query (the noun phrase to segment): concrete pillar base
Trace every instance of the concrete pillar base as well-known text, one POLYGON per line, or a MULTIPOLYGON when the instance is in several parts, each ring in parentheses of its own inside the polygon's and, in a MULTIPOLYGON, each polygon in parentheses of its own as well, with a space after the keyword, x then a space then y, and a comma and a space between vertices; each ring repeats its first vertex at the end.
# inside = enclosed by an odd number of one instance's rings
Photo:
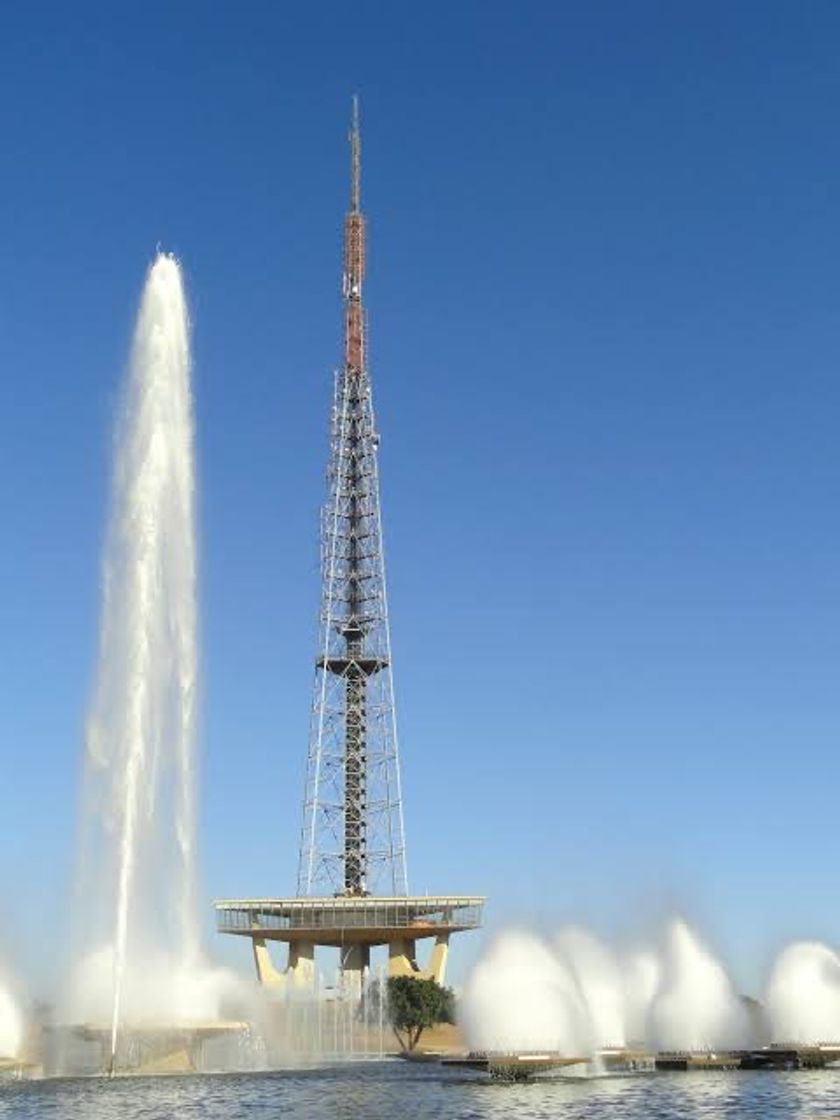
POLYGON ((362 994, 365 975, 369 968, 370 958, 370 949, 368 945, 355 945, 341 947, 341 964, 343 983, 347 994, 359 998, 362 994))
POLYGON ((287 975, 294 988, 300 990, 306 990, 313 989, 315 985, 314 943, 297 942, 289 944, 289 953, 287 975))
POLYGON ((389 943, 389 960, 388 973, 389 977, 408 976, 420 979, 433 979, 440 984, 444 984, 449 947, 449 933, 444 933, 437 936, 430 960, 428 969, 420 969, 416 959, 416 941, 406 938, 389 943))
POLYGON ((431 956, 428 972, 429 976, 439 984, 444 986, 449 949, 449 933, 444 933, 437 936, 431 956))
POLYGON ((403 939, 389 943, 389 954, 388 973, 389 977, 408 976, 414 976, 419 972, 416 960, 416 942, 412 939, 403 939))
POLYGON ((277 989, 285 986, 285 976, 274 966, 265 938, 253 938, 252 943, 255 966, 259 983, 266 988, 277 989))
POLYGON ((253 938, 252 943, 256 970, 259 983, 266 988, 277 990, 292 988, 299 991, 313 989, 315 985, 314 944, 305 942, 289 943, 287 970, 282 972, 276 968, 272 960, 266 940, 262 938, 253 938))

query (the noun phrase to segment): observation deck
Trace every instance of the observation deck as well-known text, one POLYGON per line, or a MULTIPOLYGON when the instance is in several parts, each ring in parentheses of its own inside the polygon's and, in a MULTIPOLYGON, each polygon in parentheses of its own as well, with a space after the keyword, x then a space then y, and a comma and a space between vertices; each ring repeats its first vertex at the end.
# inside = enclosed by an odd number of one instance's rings
POLYGON ((369 946, 384 945, 407 939, 412 941, 480 928, 485 897, 446 895, 393 897, 353 896, 220 900, 215 903, 218 930, 223 933, 290 943, 298 942, 337 947, 352 944, 369 946))

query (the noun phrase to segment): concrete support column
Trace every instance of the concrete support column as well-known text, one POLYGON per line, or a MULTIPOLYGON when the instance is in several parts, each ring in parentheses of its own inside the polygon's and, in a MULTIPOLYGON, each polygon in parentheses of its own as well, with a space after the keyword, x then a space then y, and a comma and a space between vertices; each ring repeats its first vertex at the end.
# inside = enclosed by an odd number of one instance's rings
POLYGON ((289 944, 288 955, 288 965, 285 972, 278 971, 273 962, 265 939, 254 937, 252 941, 255 965, 258 979, 261 985, 267 988, 277 990, 290 985, 296 990, 304 990, 314 988, 315 981, 314 944, 310 942, 295 942, 289 944))
POLYGON ((416 961, 416 942, 412 939, 407 938, 389 942, 389 956, 388 973, 389 977, 408 976, 416 976, 418 971, 416 961))
POLYGON ((315 984, 314 944, 309 942, 295 942, 289 944, 289 956, 287 973, 294 988, 298 990, 313 989, 315 984))
POLYGON ((259 983, 265 987, 275 989, 283 987, 285 982, 285 976, 276 969, 271 958, 265 938, 253 937, 252 943, 256 972, 259 983))
POLYGON ((363 986, 364 976, 369 967, 370 959, 370 948, 366 945, 355 944, 355 945, 341 947, 341 963, 344 986, 347 993, 357 998, 361 997, 363 986))
POLYGON ((448 959, 449 945, 449 933, 442 933, 437 935, 434 947, 432 951, 429 970, 430 977, 442 986, 445 982, 446 967, 448 959))

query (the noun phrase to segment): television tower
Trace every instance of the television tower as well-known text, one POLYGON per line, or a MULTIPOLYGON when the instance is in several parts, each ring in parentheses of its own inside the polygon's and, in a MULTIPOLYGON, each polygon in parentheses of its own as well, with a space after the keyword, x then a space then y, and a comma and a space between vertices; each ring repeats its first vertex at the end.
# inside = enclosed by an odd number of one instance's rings
POLYGON ((405 846, 377 464, 378 442, 367 362, 367 324, 362 292, 365 268, 365 220, 361 210, 361 147, 358 102, 354 97, 350 136, 351 170, 350 206, 344 222, 343 304, 344 338, 342 365, 335 378, 327 500, 322 513, 322 582, 319 649, 316 664, 296 893, 294 897, 219 900, 215 904, 219 931, 251 939, 258 978, 270 989, 312 989, 316 982, 316 947, 338 949, 344 992, 352 998, 361 992, 372 949, 387 946, 389 975, 444 978, 451 934, 480 927, 485 898, 461 895, 408 896, 405 846), (280 972, 271 960, 270 942, 288 943, 288 967, 280 972), (417 963, 416 942, 435 938, 427 968, 417 963))
POLYGON ((343 363, 335 378, 327 501, 322 513, 322 583, 319 650, 316 666, 297 886, 298 895, 364 896, 372 893, 407 894, 407 873, 378 476, 378 440, 367 360, 367 324, 363 296, 365 265, 365 218, 361 211, 361 146, 358 99, 354 97, 350 136, 351 170, 350 206, 345 219, 343 280, 344 328, 343 363))

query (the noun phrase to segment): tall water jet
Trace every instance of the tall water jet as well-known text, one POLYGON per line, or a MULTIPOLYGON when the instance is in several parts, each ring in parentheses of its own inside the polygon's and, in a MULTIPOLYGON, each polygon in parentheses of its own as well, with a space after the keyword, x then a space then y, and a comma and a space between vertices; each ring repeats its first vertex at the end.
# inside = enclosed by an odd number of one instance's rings
POLYGON ((625 1007, 622 980, 617 959, 612 952, 587 930, 579 927, 570 927, 560 932, 556 941, 561 956, 574 977, 581 999, 587 1011, 591 1033, 598 1048, 622 1048, 626 1042, 625 1007))
POLYGON ((764 1005, 771 1041, 775 1043, 802 1044, 840 1042, 840 956, 826 945, 815 942, 797 942, 786 947, 773 964, 765 990, 764 1005))
POLYGON ((627 956, 622 960, 622 985, 624 1008, 625 1031, 628 1044, 644 1045, 648 1037, 650 1012, 660 984, 661 976, 661 965, 655 954, 649 951, 638 951, 627 956))
POLYGON ((653 1040, 658 1048, 665 1050, 692 1051, 736 1049, 750 1044, 750 1023, 746 1010, 735 992, 723 967, 683 921, 674 919, 669 928, 661 986, 651 1008, 651 1027, 653 1040))
POLYGON ((207 1010, 207 986, 194 980, 199 954, 194 855, 194 758, 196 723, 197 643, 195 489, 188 315, 180 267, 174 257, 160 253, 149 270, 142 297, 117 424, 110 521, 105 548, 98 673, 87 726, 81 859, 77 885, 77 905, 83 909, 83 957, 71 999, 88 1019, 109 1020, 112 1063, 124 1017, 177 1021, 207 1010))

